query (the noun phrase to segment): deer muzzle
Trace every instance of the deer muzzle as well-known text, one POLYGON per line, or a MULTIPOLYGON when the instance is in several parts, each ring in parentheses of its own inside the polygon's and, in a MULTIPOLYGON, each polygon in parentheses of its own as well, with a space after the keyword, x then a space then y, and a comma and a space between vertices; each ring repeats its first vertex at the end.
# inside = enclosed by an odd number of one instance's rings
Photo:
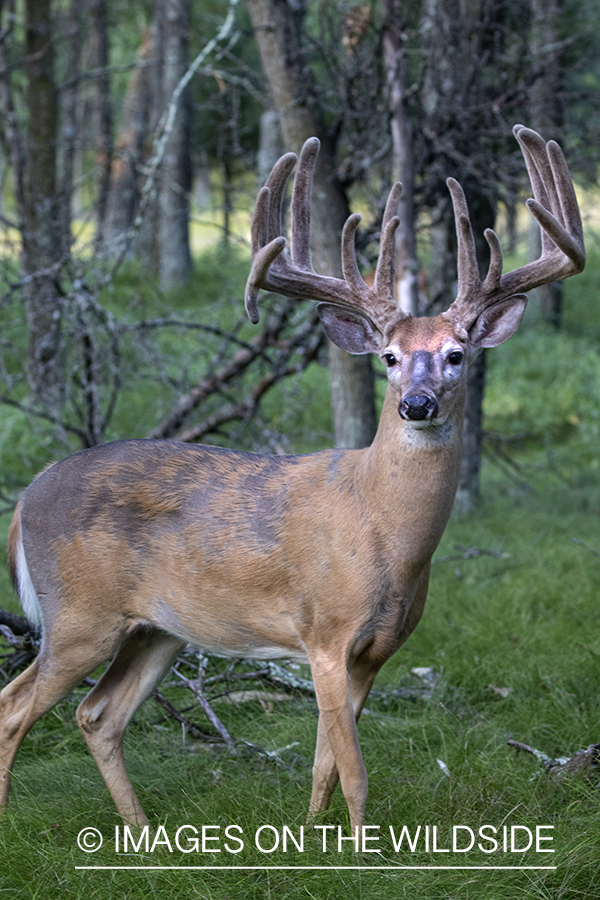
POLYGON ((419 421, 436 418, 438 414, 438 404, 436 398, 422 394, 414 394, 403 397, 399 405, 398 410, 401 417, 406 420, 419 421))

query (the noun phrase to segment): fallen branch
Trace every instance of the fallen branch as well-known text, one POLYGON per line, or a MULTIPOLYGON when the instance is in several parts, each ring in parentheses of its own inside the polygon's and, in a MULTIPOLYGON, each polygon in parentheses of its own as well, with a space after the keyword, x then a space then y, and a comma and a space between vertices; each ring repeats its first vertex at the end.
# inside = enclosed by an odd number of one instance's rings
POLYGON ((235 754, 232 738, 226 728, 212 709, 207 699, 204 691, 203 678, 206 663, 204 655, 200 652, 198 655, 198 676, 196 680, 191 680, 185 677, 179 670, 176 663, 172 668, 172 671, 193 694, 201 707, 224 741, 235 754))
POLYGON ((462 551, 458 554, 442 556, 438 556, 433 559, 432 563, 467 560, 477 558, 483 556, 487 556, 502 559, 506 559, 510 558, 510 554, 500 551, 495 551, 477 548, 462 548, 458 546, 455 548, 462 551))
POLYGON ((39 629, 25 617, 0 609, 0 634, 10 649, 4 653, 0 653, 0 659, 2 663, 0 667, 0 673, 8 681, 18 672, 30 665, 37 655, 39 651, 41 636, 39 629))
POLYGON ((600 552, 589 546, 582 541, 576 538, 572 538, 572 542, 583 548, 593 555, 600 558, 600 552))
POLYGON ((206 732, 177 710, 169 700, 159 691, 155 691, 153 695, 155 700, 159 703, 168 714, 172 718, 184 726, 186 730, 193 738, 209 743, 224 743, 223 738, 206 732))
MULTIPOLYGON (((318 315, 312 315, 303 327, 297 330, 292 339, 284 339, 284 331, 295 308, 294 303, 289 302, 279 304, 267 321, 264 330, 250 341, 243 344, 224 365, 210 373, 188 392, 180 397, 160 424, 147 434, 147 438, 162 439, 177 436, 179 440, 186 442, 198 442, 209 434, 218 432, 223 425, 234 420, 246 420, 253 415, 267 392, 283 379, 299 374, 317 357, 324 342, 324 335, 319 326, 318 315), (180 430, 194 410, 214 395, 221 394, 232 380, 241 378, 253 363, 259 359, 267 359, 270 369, 246 395, 234 402, 227 402, 200 421, 184 430, 180 430), (271 350, 272 360, 266 357, 266 350, 271 350)), ((238 345, 239 339, 233 338, 238 345)))
POLYGON ((39 640, 41 635, 39 626, 31 622, 27 617, 12 613, 4 609, 0 608, 0 625, 6 626, 12 631, 13 635, 27 636, 34 640, 39 640))
POLYGON ((563 757, 553 758, 539 750, 519 741, 508 739, 507 744, 515 748, 517 752, 523 751, 533 755, 543 767, 548 775, 555 780, 561 782, 569 775, 589 775, 592 769, 597 769, 600 765, 600 744, 591 744, 584 750, 579 750, 571 757, 563 757))

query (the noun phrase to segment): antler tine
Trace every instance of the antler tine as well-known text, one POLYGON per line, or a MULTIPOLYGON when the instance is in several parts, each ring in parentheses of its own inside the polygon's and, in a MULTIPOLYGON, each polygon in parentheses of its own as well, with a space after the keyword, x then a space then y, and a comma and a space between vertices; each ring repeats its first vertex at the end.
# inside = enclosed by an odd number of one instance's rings
MULTIPOLYGON (((534 161, 536 165, 542 160, 548 164, 548 174, 547 181, 551 184, 553 191, 553 199, 551 203, 552 216, 548 216, 547 206, 534 190, 534 199, 527 200, 527 206, 542 227, 542 239, 552 250, 555 243, 571 259, 583 268, 585 261, 585 256, 582 224, 575 193, 566 162, 560 146, 553 140, 546 145, 544 155, 540 152, 534 161)), ((518 138, 522 146, 528 150, 531 145, 538 146, 539 135, 522 126, 514 126, 519 129, 518 138)))
MULTIPOLYGON (((538 133, 521 125, 514 125, 513 131, 522 151, 533 190, 534 199, 546 210, 550 210, 554 216, 562 218, 562 209, 552 167, 546 149, 546 144, 538 133)), ((542 250, 553 250, 553 241, 542 227, 541 239, 542 243, 542 250)))
POLYGON ((315 136, 305 142, 300 153, 298 168, 294 181, 291 206, 292 214, 292 236, 290 250, 291 259, 293 264, 300 267, 313 270, 310 251, 310 210, 314 170, 320 147, 320 142, 315 136))
POLYGON ((397 214, 403 188, 401 182, 397 182, 392 186, 387 200, 382 223, 380 249, 374 280, 374 289, 377 294, 382 296, 384 302, 391 297, 394 302, 394 311, 401 312, 398 304, 394 301, 396 248, 395 241, 395 233, 400 223, 400 219, 397 214))
POLYGON ((272 241, 282 233, 283 229, 282 215, 283 211, 283 198, 286 186, 290 175, 298 158, 295 153, 290 152, 282 156, 273 167, 265 185, 270 190, 270 198, 268 220, 268 241, 272 241))
POLYGON ((286 242, 284 237, 280 235, 282 220, 282 201, 286 185, 297 158, 295 153, 287 153, 276 162, 268 178, 266 185, 259 191, 251 223, 251 247, 252 265, 247 281, 245 295, 245 308, 252 323, 257 324, 259 320, 258 297, 260 289, 266 282, 268 270, 281 254, 286 242))
POLYGON ((487 274, 484 283, 484 289, 489 292, 495 289, 499 286, 503 267, 503 254, 500 242, 495 232, 491 229, 484 230, 484 236, 488 245, 490 253, 490 261, 487 274))
POLYGON ((344 278, 357 294, 362 294, 368 292, 368 287, 364 281, 360 272, 356 256, 355 243, 358 227, 362 218, 359 213, 354 213, 348 217, 344 225, 342 236, 342 272, 344 278))
POLYGON ((463 293, 470 294, 475 286, 480 282, 475 242, 465 195, 461 185, 453 178, 448 178, 446 183, 450 191, 454 214, 457 239, 457 248, 458 300, 463 293))
POLYGON ((496 233, 489 229, 484 233, 492 254, 487 275, 483 283, 479 276, 473 235, 464 193, 456 181, 449 179, 448 184, 452 196, 458 241, 458 271, 459 281, 458 296, 446 314, 468 329, 485 309, 501 301, 549 282, 562 279, 582 271, 586 262, 580 214, 567 165, 560 147, 553 141, 546 143, 536 132, 518 124, 513 130, 522 150, 535 197, 527 201, 527 206, 542 228, 542 251, 539 259, 502 275, 502 251, 496 233))
POLYGON ((557 184, 563 222, 569 222, 578 244, 582 249, 584 244, 582 223, 575 192, 566 161, 561 148, 555 141, 551 140, 547 146, 547 150, 555 180, 557 184))
POLYGON ((561 208, 554 183, 550 164, 546 152, 546 143, 538 133, 524 126, 516 125, 513 129, 513 133, 519 144, 522 152, 535 198, 543 205, 555 212, 561 208))

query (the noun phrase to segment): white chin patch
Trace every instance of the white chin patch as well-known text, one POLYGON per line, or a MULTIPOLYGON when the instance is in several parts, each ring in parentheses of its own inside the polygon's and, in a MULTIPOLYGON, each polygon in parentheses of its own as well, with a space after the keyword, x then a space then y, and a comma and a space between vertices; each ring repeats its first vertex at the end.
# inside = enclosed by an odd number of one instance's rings
POLYGON ((407 447, 417 450, 426 448, 450 446, 454 438, 454 430, 450 422, 446 419, 437 418, 433 420, 405 421, 406 428, 402 431, 402 439, 407 447))
POLYGON ((436 418, 436 419, 415 420, 405 419, 406 424, 410 426, 413 430, 426 430, 430 429, 433 430, 437 428, 442 422, 436 418))

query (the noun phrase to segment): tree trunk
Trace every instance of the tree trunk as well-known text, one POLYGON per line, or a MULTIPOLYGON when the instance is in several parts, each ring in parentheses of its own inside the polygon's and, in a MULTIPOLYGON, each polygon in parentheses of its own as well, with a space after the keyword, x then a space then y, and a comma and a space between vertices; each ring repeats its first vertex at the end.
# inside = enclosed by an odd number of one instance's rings
POLYGON ((437 173, 437 181, 432 189, 434 206, 429 231, 431 255, 428 314, 437 315, 446 309, 456 296, 456 259, 457 245, 451 204, 444 178, 451 174, 458 178, 459 172, 448 170, 451 165, 449 150, 453 150, 457 137, 458 122, 453 116, 453 108, 460 90, 456 54, 460 55, 459 36, 455 31, 459 12, 457 0, 423 0, 420 27, 420 38, 424 64, 421 98, 423 111, 422 127, 431 144, 426 164, 433 173, 437 173))
POLYGON ((457 246, 455 226, 451 202, 449 196, 445 195, 440 197, 432 215, 432 220, 429 230, 430 251, 431 259, 429 279, 429 302, 427 312, 431 315, 436 315, 446 310, 456 297, 457 287, 457 246))
MULTIPOLYGON (((341 277, 340 234, 349 211, 345 195, 336 177, 331 146, 317 118, 310 96, 312 75, 302 52, 301 39, 303 7, 280 0, 246 0, 266 76, 270 86, 274 108, 278 115, 285 147, 298 151, 307 138, 316 134, 322 139, 321 151, 314 178, 312 216, 312 243, 315 268, 322 273, 341 277)), ((335 441, 337 447, 359 448, 370 444, 376 431, 373 373, 369 355, 353 357, 330 343, 330 375, 335 441)))
MULTIPOLYGON (((187 283, 191 275, 192 263, 189 240, 189 206, 192 183, 192 167, 190 150, 192 105, 190 92, 188 88, 182 96, 172 130, 168 140, 161 168, 159 195, 159 274, 161 286, 166 289, 187 283)), ((159 40, 161 69, 161 107, 164 112, 168 106, 173 92, 189 66, 189 45, 188 38, 191 14, 191 0, 157 0, 159 40)))
POLYGON ((60 163, 60 206, 62 250, 63 255, 69 253, 72 245, 72 232, 71 225, 73 212, 72 207, 74 175, 76 154, 81 141, 81 119, 79 103, 80 96, 79 81, 83 43, 83 21, 85 0, 72 0, 69 11, 68 25, 69 35, 67 77, 67 86, 62 88, 60 107, 61 148, 60 163))
MULTIPOLYGON (((54 53, 51 29, 50 0, 27 0, 25 8, 26 21, 27 89, 26 97, 28 118, 27 155, 23 183, 24 202, 23 215, 23 261, 25 273, 30 274, 49 269, 60 260, 61 232, 56 191, 58 112, 57 95, 54 77, 54 53)), ((35 400, 51 415, 59 418, 64 398, 64 386, 61 347, 61 299, 58 284, 59 272, 53 270, 35 278, 25 289, 26 316, 30 338, 28 368, 29 383, 35 400)))
MULTIPOLYGON (((531 127, 540 132, 546 140, 557 137, 557 132, 562 120, 562 112, 559 99, 561 76, 560 44, 557 39, 556 28, 557 19, 560 14, 560 5, 558 0, 530 0, 531 18, 531 28, 530 45, 534 76, 529 95, 530 99, 531 127)), ((563 282, 553 282, 538 288, 536 292, 539 299, 542 316, 545 322, 557 330, 561 328, 562 318, 563 282)), ((541 238, 540 227, 534 219, 530 223, 530 259, 536 259, 541 249, 541 238)))
MULTIPOLYGON (((480 498, 480 477, 483 428, 483 403, 485 387, 486 351, 483 350, 469 368, 463 437, 463 449, 459 479, 454 509, 458 515, 468 512, 476 506, 480 498)), ((480 275, 484 279, 489 266, 489 247, 484 237, 485 229, 494 227, 495 211, 489 200, 477 186, 472 193, 467 190, 467 198, 474 235, 480 275)))
MULTIPOLYGON (((163 52, 161 20, 163 0, 155 0, 154 14, 150 29, 150 43, 149 54, 153 61, 153 66, 147 69, 145 83, 140 83, 140 91, 148 90, 148 147, 142 143, 142 159, 146 157, 146 148, 150 153, 152 137, 156 132, 162 112, 162 56, 163 52)), ((137 233, 132 249, 135 257, 152 277, 158 277, 159 267, 159 216, 160 168, 156 175, 153 188, 147 199, 143 221, 137 233)), ((136 213, 139 199, 136 195, 136 213)), ((141 139, 145 141, 145 134, 141 139)), ((144 124, 140 123, 143 129, 144 124)))
POLYGON ((146 145, 150 130, 153 97, 151 67, 145 64, 151 60, 155 52, 153 36, 150 29, 144 37, 136 56, 137 65, 130 77, 122 107, 120 129, 113 157, 105 234, 109 250, 115 254, 119 253, 118 237, 126 232, 134 223, 139 201, 140 185, 140 165, 149 149, 146 145))
POLYGON ((483 426, 483 401, 485 386, 486 364, 486 352, 484 349, 471 365, 468 372, 467 393, 463 431, 463 447, 458 486, 453 509, 454 514, 460 516, 470 512, 477 504, 480 498, 480 478, 483 426))
POLYGON ((273 110, 265 110, 261 116, 260 123, 260 144, 257 158, 258 182, 260 188, 264 185, 273 166, 286 150, 283 141, 278 114, 273 110))
POLYGON ((99 176, 96 206, 96 247, 100 248, 104 241, 104 229, 107 212, 113 151, 113 118, 110 88, 109 59, 108 15, 107 0, 91 0, 90 8, 92 57, 94 65, 100 70, 95 80, 96 92, 96 164, 99 170, 99 176))
POLYGON ((406 62, 402 41, 403 21, 401 0, 384 0, 382 9, 384 54, 387 77, 393 152, 393 180, 403 182, 403 192, 399 207, 400 224, 396 233, 397 260, 396 275, 396 295, 403 311, 414 316, 418 315, 419 309, 418 274, 419 267, 416 252, 414 212, 414 191, 415 171, 412 127, 406 101, 406 62))
MULTIPOLYGON (((462 182, 468 201, 481 275, 487 272, 489 249, 483 231, 494 226, 495 210, 468 163, 470 144, 476 137, 479 120, 469 118, 468 105, 474 102, 472 93, 477 74, 473 67, 477 65, 476 50, 482 51, 488 12, 480 0, 424 0, 421 24, 421 38, 425 64, 423 91, 424 129, 431 143, 430 155, 427 164, 433 173, 439 173, 436 207, 433 211, 431 233, 432 263, 430 312, 440 313, 456 296, 456 237, 452 206, 443 180, 450 174, 462 182)), ((479 500, 482 432, 482 409, 485 381, 485 356, 483 352, 470 366, 463 436, 463 454, 454 510, 459 513, 470 511, 479 500)))

